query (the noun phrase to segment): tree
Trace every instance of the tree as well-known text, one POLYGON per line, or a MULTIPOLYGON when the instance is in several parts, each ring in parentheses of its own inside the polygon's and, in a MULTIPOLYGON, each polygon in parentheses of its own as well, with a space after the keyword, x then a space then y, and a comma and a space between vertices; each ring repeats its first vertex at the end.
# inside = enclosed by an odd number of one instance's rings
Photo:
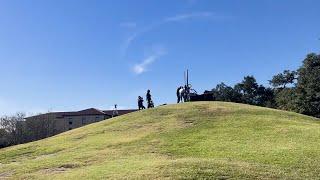
POLYGON ((246 76, 241 83, 236 84, 234 88, 238 93, 242 94, 242 101, 243 103, 252 104, 257 104, 256 98, 257 94, 258 87, 259 87, 257 83, 255 78, 252 76, 246 76))
POLYGON ((280 73, 274 76, 273 76, 272 80, 269 80, 269 83, 275 88, 281 88, 285 89, 288 84, 293 84, 297 78, 297 73, 296 71, 284 70, 283 73, 280 73))
POLYGON ((0 129, 0 148, 2 148, 8 146, 9 144, 7 137, 8 137, 8 133, 4 130, 6 129, 0 129))
POLYGON ((287 87, 287 85, 294 84, 297 79, 297 73, 296 71, 284 70, 283 73, 280 73, 274 76, 273 76, 272 80, 269 80, 269 83, 274 87, 275 101, 276 107, 279 109, 291 111, 297 111, 295 103, 296 101, 296 96, 295 92, 296 88, 294 86, 292 87, 287 87))
POLYGON ((19 144, 24 142, 24 137, 25 129, 24 122, 25 114, 23 113, 16 113, 15 115, 11 116, 4 116, 0 118, 0 125, 5 132, 5 138, 8 144, 11 145, 19 144))
POLYGON ((267 107, 273 108, 274 106, 275 108, 275 98, 274 91, 270 88, 266 88, 262 85, 259 85, 259 87, 257 89, 255 101, 256 101, 256 105, 267 107))
POLYGON ((29 121, 25 119, 25 113, 18 113, 12 116, 2 116, 0 119, 0 147, 2 147, 19 144, 29 142, 46 138, 52 136, 56 134, 55 128, 56 124, 54 119, 49 116, 53 115, 50 113, 40 115, 38 119, 34 119, 29 121))
POLYGON ((309 53, 305 59, 304 58, 303 64, 298 70, 298 76, 296 93, 297 97, 297 108, 298 112, 309 115, 313 116, 320 117, 320 55, 318 55, 314 53, 310 54, 309 53))
POLYGON ((237 92, 231 87, 226 85, 227 84, 221 83, 217 85, 216 88, 212 89, 213 97, 213 99, 219 101, 236 102, 241 102, 241 94, 237 92))
POLYGON ((277 89, 274 90, 275 96, 276 108, 279 109, 284 110, 297 112, 296 99, 297 99, 296 94, 296 88, 294 87, 291 88, 277 89))

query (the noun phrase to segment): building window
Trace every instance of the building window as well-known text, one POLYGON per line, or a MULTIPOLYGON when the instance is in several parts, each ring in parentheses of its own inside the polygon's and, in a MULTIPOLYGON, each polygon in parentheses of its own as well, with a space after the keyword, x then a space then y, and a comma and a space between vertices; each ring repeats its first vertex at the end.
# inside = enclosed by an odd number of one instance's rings
POLYGON ((72 125, 74 123, 71 121, 69 121, 69 125, 72 125))

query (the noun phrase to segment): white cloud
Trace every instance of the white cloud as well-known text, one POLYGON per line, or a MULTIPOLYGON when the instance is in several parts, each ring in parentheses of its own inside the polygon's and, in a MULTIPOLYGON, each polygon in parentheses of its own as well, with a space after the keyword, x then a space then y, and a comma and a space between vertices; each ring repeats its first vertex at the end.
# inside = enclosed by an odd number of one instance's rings
POLYGON ((165 19, 165 22, 177 22, 185 20, 188 20, 194 18, 201 18, 212 17, 213 15, 213 13, 209 12, 195 12, 197 13, 182 14, 170 17, 165 19))
MULTIPOLYGON (((223 18, 223 16, 214 15, 212 12, 203 11, 201 12, 196 12, 184 14, 180 14, 162 19, 161 21, 154 23, 148 26, 146 26, 139 31, 136 32, 126 39, 125 44, 124 42, 123 55, 125 56, 130 45, 140 36, 146 33, 155 29, 160 26, 164 25, 168 23, 176 23, 181 21, 185 21, 194 19, 209 18, 215 18, 220 19, 218 18, 223 18)), ((136 68, 141 70, 139 71, 143 70, 142 69, 138 67, 136 68)))
POLYGON ((158 57, 159 56, 152 55, 143 60, 143 62, 139 64, 137 64, 133 67, 133 71, 137 74, 140 74, 146 71, 148 66, 149 65, 155 61, 158 57))
MULTIPOLYGON (((202 11, 200 12, 195 12, 183 14, 180 14, 162 19, 162 20, 146 26, 135 32, 130 36, 128 37, 124 43, 122 51, 122 56, 126 56, 128 50, 132 43, 138 38, 144 34, 157 28, 164 25, 171 23, 175 23, 197 19, 208 19, 213 20, 211 19, 218 20, 224 19, 227 17, 225 16, 217 15, 211 12, 206 11, 202 11)), ((148 67, 154 62, 166 53, 160 47, 160 51, 159 48, 155 53, 151 53, 151 55, 147 56, 142 62, 134 65, 132 69, 135 74, 141 74, 147 71, 148 71, 148 67)), ((122 26, 127 27, 135 27, 136 29, 136 23, 123 23, 122 26)), ((191 0, 190 2, 194 3, 197 0, 191 0)))
POLYGON ((153 54, 145 58, 141 63, 137 64, 134 65, 133 70, 134 73, 139 75, 140 74, 141 74, 147 71, 150 64, 151 65, 153 63, 162 56, 168 53, 166 51, 164 48, 161 47, 154 50, 153 54))

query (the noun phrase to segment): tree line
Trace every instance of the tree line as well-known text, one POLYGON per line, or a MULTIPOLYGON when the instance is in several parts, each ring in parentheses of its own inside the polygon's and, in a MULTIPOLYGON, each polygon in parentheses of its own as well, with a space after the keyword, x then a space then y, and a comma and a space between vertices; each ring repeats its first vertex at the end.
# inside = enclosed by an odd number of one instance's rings
POLYGON ((204 93, 212 95, 212 100, 242 103, 279 109, 284 110, 293 111, 299 113, 316 117, 320 117, 320 54, 312 53, 307 55, 298 69, 293 71, 289 70, 285 70, 282 72, 273 76, 269 82, 270 86, 266 87, 258 84, 254 76, 246 76, 243 80, 232 87, 222 83, 219 84, 210 91, 204 93))
POLYGON ((54 135, 58 133, 54 130, 55 123, 54 125, 55 122, 44 115, 43 115, 41 119, 32 121, 25 121, 25 114, 23 113, 17 113, 14 115, 8 116, 4 116, 0 117, 0 148, 6 147, 19 144, 30 142, 46 138, 54 135))

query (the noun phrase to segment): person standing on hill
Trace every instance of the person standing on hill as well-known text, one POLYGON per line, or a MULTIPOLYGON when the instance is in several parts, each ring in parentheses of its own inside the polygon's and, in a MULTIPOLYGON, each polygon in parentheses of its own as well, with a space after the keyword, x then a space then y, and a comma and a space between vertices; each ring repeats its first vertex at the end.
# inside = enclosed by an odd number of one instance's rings
POLYGON ((148 108, 152 108, 153 106, 152 98, 150 90, 147 90, 146 98, 146 100, 147 98, 148 108))
POLYGON ((176 96, 177 94, 177 103, 183 102, 182 101, 182 95, 181 90, 184 88, 181 86, 180 85, 177 89, 176 96))
POLYGON ((140 96, 138 96, 138 106, 139 110, 145 109, 145 105, 144 107, 143 102, 144 101, 142 97, 140 96))
POLYGON ((190 99, 189 95, 190 91, 190 89, 188 85, 185 85, 184 87, 184 91, 183 96, 184 102, 188 102, 190 99))

